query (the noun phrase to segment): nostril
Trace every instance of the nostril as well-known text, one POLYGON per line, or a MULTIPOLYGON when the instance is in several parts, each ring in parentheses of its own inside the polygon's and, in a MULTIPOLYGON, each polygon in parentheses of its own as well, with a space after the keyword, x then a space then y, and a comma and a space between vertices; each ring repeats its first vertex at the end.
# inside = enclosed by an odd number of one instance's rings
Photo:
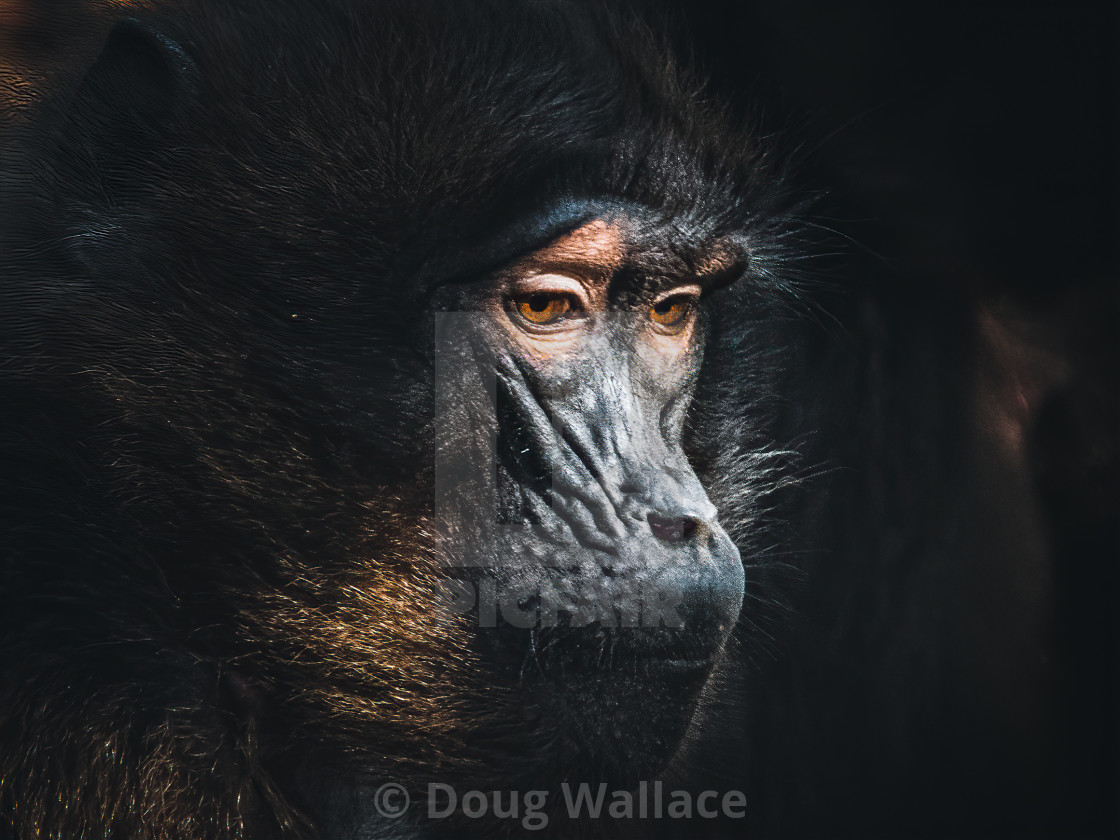
POLYGON ((687 540, 695 533, 697 526, 696 520, 678 517, 674 518, 662 517, 651 513, 646 517, 652 533, 658 538, 668 542, 678 542, 687 540))

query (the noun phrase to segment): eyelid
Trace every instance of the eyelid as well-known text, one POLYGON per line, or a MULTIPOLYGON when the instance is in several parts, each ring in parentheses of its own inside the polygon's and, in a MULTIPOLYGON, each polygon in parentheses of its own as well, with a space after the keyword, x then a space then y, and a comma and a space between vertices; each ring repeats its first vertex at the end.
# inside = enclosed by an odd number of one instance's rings
POLYGON ((581 308, 586 309, 590 307, 590 296, 586 287, 581 282, 574 278, 566 275, 546 273, 545 274, 531 275, 517 280, 510 288, 508 294, 510 298, 526 296, 533 294, 546 294, 570 296, 578 302, 581 308))
POLYGON ((650 305, 655 306, 669 299, 680 297, 687 297, 692 304, 698 302, 703 292, 699 284, 688 284, 680 286, 676 286, 661 293, 654 298, 650 305))

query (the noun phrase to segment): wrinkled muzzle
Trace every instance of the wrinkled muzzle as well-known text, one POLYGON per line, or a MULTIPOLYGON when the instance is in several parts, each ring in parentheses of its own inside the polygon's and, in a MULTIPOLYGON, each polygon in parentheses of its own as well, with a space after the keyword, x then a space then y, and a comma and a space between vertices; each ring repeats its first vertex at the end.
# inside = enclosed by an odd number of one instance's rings
POLYGON ((503 367, 498 378, 499 405, 506 401, 521 422, 521 432, 504 451, 513 476, 531 478, 520 483, 521 512, 550 535, 557 546, 551 561, 585 576, 601 575, 603 596, 622 617, 637 597, 642 603, 642 627, 663 626, 686 630, 700 649, 721 645, 742 605, 744 578, 739 552, 717 520, 717 512, 679 445, 686 401, 678 398, 659 406, 626 364, 590 365, 563 396, 543 394, 523 364, 503 367))
POLYGON ((442 470, 443 528, 457 564, 494 569, 507 595, 499 616, 510 623, 613 627, 635 631, 619 634, 634 651, 697 660, 708 658, 723 644, 740 611, 745 579, 738 550, 719 523, 716 510, 684 454, 680 440, 696 371, 665 371, 649 365, 625 343, 625 330, 584 347, 579 357, 543 373, 532 361, 483 345, 452 341, 446 367, 470 366, 476 385, 463 387, 463 370, 453 371, 457 386, 444 390, 444 441, 437 453, 437 475, 442 470), (489 394, 485 402, 462 399, 473 389, 489 394))

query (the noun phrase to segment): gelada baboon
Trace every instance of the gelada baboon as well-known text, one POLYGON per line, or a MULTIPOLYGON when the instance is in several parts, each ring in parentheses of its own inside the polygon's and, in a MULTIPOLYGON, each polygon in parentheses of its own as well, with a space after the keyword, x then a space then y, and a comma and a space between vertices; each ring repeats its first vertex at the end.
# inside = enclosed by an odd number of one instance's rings
MULTIPOLYGON (((4 598, 0 795, 12 838, 382 836, 367 793, 386 781, 554 791, 566 780, 628 788, 663 772, 685 752, 726 669, 744 596, 759 586, 770 539, 763 515, 790 467, 770 426, 782 363, 781 326, 797 295, 787 259, 799 237, 778 171, 751 135, 736 130, 643 29, 590 3, 243 1, 147 3, 113 25, 91 66, 44 100, 6 139, 0 213, 4 598)), ((465 824, 408 819, 391 830, 463 834, 465 824)), ((502 830, 497 819, 470 822, 474 831, 502 830)))

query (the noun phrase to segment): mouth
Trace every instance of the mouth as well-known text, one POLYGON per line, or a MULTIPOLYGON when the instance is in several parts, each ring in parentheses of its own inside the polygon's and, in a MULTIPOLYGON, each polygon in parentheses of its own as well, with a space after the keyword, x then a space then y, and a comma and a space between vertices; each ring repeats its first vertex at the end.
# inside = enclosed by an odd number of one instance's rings
MULTIPOLYGON (((564 778, 605 781, 621 789, 659 776, 674 759, 702 702, 706 685, 716 669, 741 606, 743 571, 737 550, 716 524, 706 526, 703 541, 664 543, 648 533, 619 541, 609 553, 569 544, 570 553, 559 557, 556 547, 538 552, 545 562, 482 568, 470 573, 480 596, 471 614, 481 617, 474 637, 482 662, 513 694, 524 711, 508 735, 524 744, 523 754, 535 757, 523 771, 544 787, 564 778)), ((495 556, 523 557, 526 541, 520 537, 501 544, 495 556)))
POLYGON ((712 673, 719 655, 655 655, 646 651, 637 653, 616 638, 609 656, 599 656, 600 645, 582 645, 576 640, 567 638, 554 644, 525 668, 521 686, 526 705, 526 715, 538 743, 544 743, 554 761, 547 763, 567 777, 608 782, 623 789, 657 776, 671 763, 699 706, 701 692, 712 673))
POLYGON ((579 677, 609 682, 618 675, 655 677, 673 674, 689 675, 710 672, 719 658, 722 648, 712 645, 710 640, 684 630, 660 628, 604 628, 596 624, 586 627, 531 628, 514 633, 498 631, 509 652, 520 651, 524 658, 523 675, 535 674, 538 681, 555 682, 579 677))
POLYGON ((543 757, 525 772, 541 776, 534 781, 545 787, 562 778, 609 782, 623 789, 642 780, 654 779, 672 761, 699 706, 703 689, 722 656, 722 649, 708 650, 687 634, 663 630, 653 644, 642 628, 537 628, 503 632, 506 628, 489 629, 489 661, 496 666, 504 659, 504 681, 514 684, 521 699, 527 754, 543 757))

